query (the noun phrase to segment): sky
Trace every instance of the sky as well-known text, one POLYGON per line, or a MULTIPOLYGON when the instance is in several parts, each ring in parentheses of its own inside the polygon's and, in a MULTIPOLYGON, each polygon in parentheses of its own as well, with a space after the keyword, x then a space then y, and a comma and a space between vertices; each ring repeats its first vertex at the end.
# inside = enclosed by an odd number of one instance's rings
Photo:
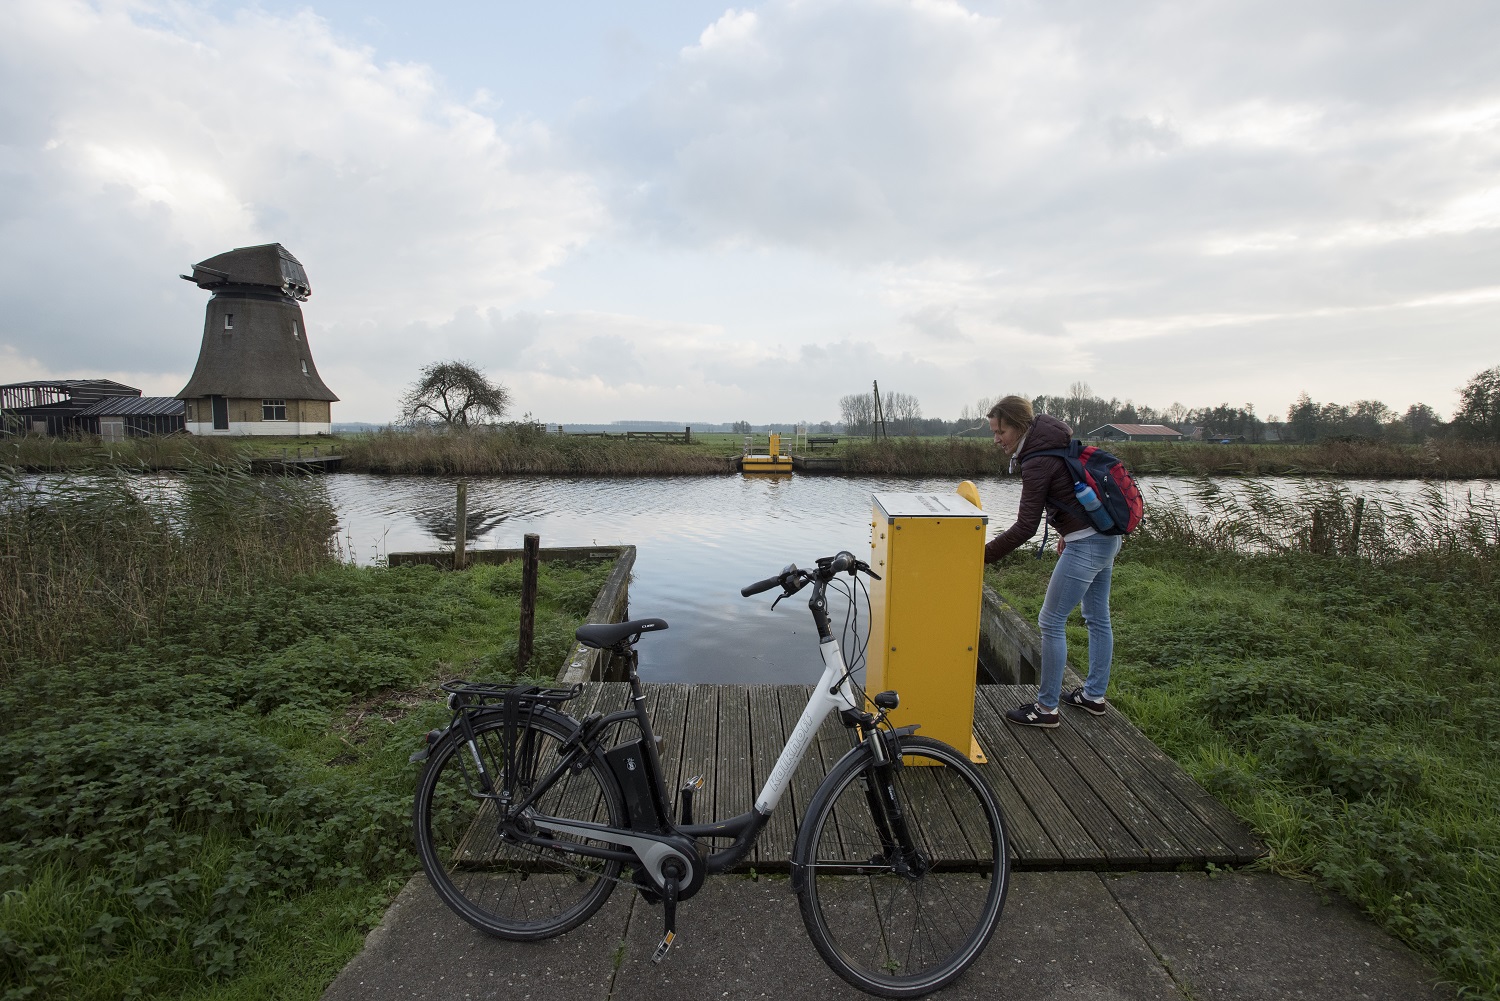
POLYGON ((1071 384, 1154 407, 1252 404, 1262 417, 1279 417, 1302 391, 1320 402, 1426 403, 1448 417, 1470 377, 1500 363, 1500 24, 1491 2, 1008 0, 781 0, 732 8, 697 0, 432 3, 191 0, 0 0, 0 382, 104 376, 168 397, 184 387, 198 355, 206 293, 176 276, 229 248, 279 241, 304 263, 314 291, 303 310, 318 371, 338 396, 333 420, 387 422, 423 364, 465 359, 511 390, 515 415, 553 422, 838 420, 838 397, 880 387, 916 396, 925 416, 952 418, 984 396, 1065 394, 1071 384))

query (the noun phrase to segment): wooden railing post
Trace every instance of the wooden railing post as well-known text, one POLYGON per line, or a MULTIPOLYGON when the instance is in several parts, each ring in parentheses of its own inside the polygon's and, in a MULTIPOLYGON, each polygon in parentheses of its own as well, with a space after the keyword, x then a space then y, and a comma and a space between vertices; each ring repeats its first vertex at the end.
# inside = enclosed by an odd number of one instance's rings
POLYGON ((538 579, 539 547, 539 534, 528 533, 524 535, 523 558, 523 571, 518 644, 518 670, 524 672, 533 654, 535 609, 538 579))
POLYGON ((457 482, 456 511, 456 524, 454 558, 454 570, 463 570, 466 562, 466 506, 467 481, 462 479, 457 482))

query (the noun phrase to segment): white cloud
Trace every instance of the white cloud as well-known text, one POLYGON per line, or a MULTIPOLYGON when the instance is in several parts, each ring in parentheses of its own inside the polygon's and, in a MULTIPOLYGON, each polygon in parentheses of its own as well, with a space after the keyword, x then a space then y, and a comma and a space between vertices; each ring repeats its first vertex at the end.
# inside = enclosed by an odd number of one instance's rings
MULTIPOLYGON (((166 0, 17 0, 0 49, 0 292, 9 307, 0 345, 53 373, 95 363, 115 371, 186 372, 197 346, 203 294, 169 276, 228 247, 279 239, 306 263, 316 292, 306 309, 319 366, 351 419, 384 417, 416 367, 437 357, 468 357, 508 383, 520 407, 548 420, 831 418, 838 396, 875 380, 923 399, 928 413, 1004 389, 1054 393, 1081 378, 1103 393, 1156 403, 1253 399, 1275 412, 1305 388, 1321 399, 1427 400, 1442 409, 1455 386, 1494 361, 1494 262, 1499 251, 1500 21, 1479 1, 1385 7, 1378 18, 1353 0, 1069 5, 953 0, 776 0, 727 10, 654 52, 673 53, 640 88, 593 94, 562 122, 501 119, 512 95, 465 83, 472 101, 447 92, 442 68, 385 59, 342 34, 361 25, 166 0)), ((619 46, 576 44, 552 54, 587 78, 619 46)))
POLYGON ((328 24, 308 11, 285 20, 251 9, 225 18, 189 4, 25 0, 11 5, 0 51, 0 115, 7 124, 0 239, 27 247, 22 266, 0 274, 0 288, 11 307, 1 336, 61 370, 87 345, 117 367, 142 356, 184 372, 192 367, 204 296, 173 277, 194 262, 236 246, 279 240, 306 264, 316 294, 305 307, 322 368, 337 392, 339 366, 377 351, 404 352, 399 340, 415 320, 442 324, 468 311, 508 306, 546 290, 545 272, 600 226, 602 214, 588 178, 553 161, 545 128, 508 128, 443 94, 431 68, 378 62, 372 53, 338 39, 328 24))

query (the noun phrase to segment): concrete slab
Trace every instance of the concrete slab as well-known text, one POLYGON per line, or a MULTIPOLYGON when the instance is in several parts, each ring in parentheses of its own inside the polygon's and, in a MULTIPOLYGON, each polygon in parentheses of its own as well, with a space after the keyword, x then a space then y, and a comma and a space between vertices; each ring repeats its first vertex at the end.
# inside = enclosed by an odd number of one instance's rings
MULTIPOLYGON (((1374 926, 1356 908, 1313 887, 1264 873, 1165 873, 1015 872, 1002 921, 986 951, 964 977, 941 995, 944 1001, 1053 1001, 1066 998, 1087 1001, 1276 1001, 1315 997, 1323 1001, 1454 997, 1410 951, 1374 926)), ((514 943, 486 937, 451 914, 419 875, 406 886, 380 926, 323 996, 324 1001, 411 1001, 503 998, 525 1001, 659 1001, 714 999, 864 999, 824 965, 807 936, 786 878, 718 877, 680 908, 678 945, 660 966, 649 961, 661 933, 661 911, 622 886, 598 915, 569 935, 539 943, 514 943)))
POLYGON ((1322 1001, 1358 1001, 1397 998, 1453 998, 1452 990, 1434 984, 1434 974, 1408 948, 1381 930, 1351 904, 1316 887, 1265 872, 1205 873, 1136 873, 1104 876, 1107 886, 1187 994, 1197 1001, 1220 999, 1251 1001, 1316 998, 1322 1001))
MULTIPOLYGON (((823 962, 807 937, 795 897, 786 879, 751 880, 732 877, 709 883, 680 910, 681 933, 670 957, 658 966, 649 961, 661 933, 659 908, 638 905, 632 916, 624 961, 616 978, 612 1001, 680 1001, 801 998, 860 999, 868 997, 840 980, 823 962)), ((1001 924, 980 960, 954 985, 940 994, 944 1001, 978 1001, 1068 998, 1084 1001, 1177 1001, 1181 996, 1096 873, 1025 873, 1014 874, 1001 924)))
POLYGON ((1104 885, 1099 874, 1091 872, 1014 872, 1001 923, 983 956, 943 998, 1071 999, 1078 1001, 1177 1001, 1182 997, 1145 942, 1104 885))
POLYGON ((624 958, 615 980, 613 1001, 736 1001, 771 998, 780 1001, 815 996, 821 999, 864 999, 869 997, 845 984, 823 963, 807 936, 788 878, 726 876, 708 881, 696 896, 678 906, 678 936, 670 955, 659 965, 649 961, 663 933, 661 907, 638 903, 631 917, 624 958))
POLYGON ((368 935, 363 951, 349 963, 323 995, 323 1001, 450 1001, 506 998, 510 1001, 608 1001, 617 950, 637 895, 626 887, 617 888, 603 909, 589 921, 566 935, 536 943, 517 943, 490 937, 466 924, 439 900, 424 875, 418 874, 403 889, 379 926, 368 935))

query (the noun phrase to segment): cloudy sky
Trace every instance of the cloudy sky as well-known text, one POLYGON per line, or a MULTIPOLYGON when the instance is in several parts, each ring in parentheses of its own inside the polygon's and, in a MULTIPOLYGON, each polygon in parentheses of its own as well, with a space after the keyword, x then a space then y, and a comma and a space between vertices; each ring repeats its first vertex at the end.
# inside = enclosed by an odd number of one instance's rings
POLYGON ((1106 2, 1102 0, 781 0, 735 8, 698 0, 416 4, 391 1, 0 0, 0 380, 102 376, 173 396, 194 367, 206 294, 175 276, 231 247, 280 241, 304 262, 315 292, 304 308, 318 369, 341 399, 334 420, 389 420, 402 388, 427 361, 467 358, 511 388, 518 408, 546 421, 837 419, 839 395, 881 385, 917 396, 927 416, 956 417, 963 404, 1003 392, 1060 393, 1081 379, 1100 394, 1158 406, 1253 403, 1261 415, 1280 415, 1301 390, 1322 401, 1426 402, 1448 416, 1466 379, 1500 361, 1500 24, 1491 2, 1106 2))

